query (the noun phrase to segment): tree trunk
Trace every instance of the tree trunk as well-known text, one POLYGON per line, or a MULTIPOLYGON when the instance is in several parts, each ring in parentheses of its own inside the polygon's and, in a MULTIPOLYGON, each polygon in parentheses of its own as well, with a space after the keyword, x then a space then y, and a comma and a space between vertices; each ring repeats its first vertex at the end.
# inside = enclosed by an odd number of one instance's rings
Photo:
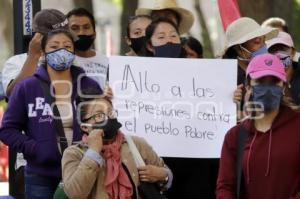
MULTIPOLYGON (((0 13, 0 19, 1 25, 0 32, 2 29, 4 37, 4 41, 6 42, 8 49, 8 54, 11 55, 13 51, 13 34, 10 34, 13 32, 13 28, 12 23, 13 25, 13 20, 12 9, 13 11, 12 5, 12 1, 3 1, 1 7, 2 7, 2 11, 0 13)), ((2 69, 2 66, 1 67, 2 69)))
POLYGON ((123 55, 127 52, 130 50, 125 42, 124 38, 126 35, 126 28, 128 21, 129 17, 135 15, 135 11, 137 8, 138 4, 138 0, 123 0, 122 5, 123 10, 121 16, 121 36, 121 43, 120 54, 123 55))
POLYGON ((299 51, 300 43, 300 36, 299 38, 300 32, 299 24, 300 18, 300 3, 295 1, 294 1, 292 5, 292 7, 291 12, 290 10, 292 16, 291 20, 288 21, 289 29, 289 30, 291 33, 296 49, 299 51))
POLYGON ((295 45, 299 49, 300 43, 300 39, 298 35, 300 34, 299 24, 300 16, 300 6, 297 0, 261 0, 257 1, 243 0, 238 0, 242 16, 246 16, 255 19, 258 23, 262 23, 266 19, 270 17, 278 17, 282 18, 286 21, 289 28, 290 33, 294 41, 295 45))
POLYGON ((202 31, 203 45, 203 54, 205 58, 212 58, 213 56, 213 50, 211 45, 211 41, 210 39, 208 30, 206 26, 205 20, 203 14, 201 10, 200 2, 199 0, 195 0, 194 6, 197 14, 198 19, 200 23, 202 31))
POLYGON ((293 1, 294 0, 262 0, 256 1, 242 0, 238 0, 238 1, 242 16, 245 16, 250 17, 254 19, 259 23, 263 22, 266 18, 277 16, 275 17, 280 17, 286 20, 286 21, 290 21, 291 19, 291 12, 293 1))

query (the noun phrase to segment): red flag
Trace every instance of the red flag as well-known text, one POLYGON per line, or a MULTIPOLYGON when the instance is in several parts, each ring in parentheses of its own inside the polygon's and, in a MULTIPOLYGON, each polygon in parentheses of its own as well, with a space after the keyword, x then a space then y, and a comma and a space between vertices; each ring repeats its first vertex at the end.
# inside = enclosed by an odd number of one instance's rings
POLYGON ((226 30, 227 26, 232 22, 241 17, 240 11, 239 8, 237 1, 238 0, 218 0, 219 12, 220 12, 221 20, 223 25, 223 29, 226 30))

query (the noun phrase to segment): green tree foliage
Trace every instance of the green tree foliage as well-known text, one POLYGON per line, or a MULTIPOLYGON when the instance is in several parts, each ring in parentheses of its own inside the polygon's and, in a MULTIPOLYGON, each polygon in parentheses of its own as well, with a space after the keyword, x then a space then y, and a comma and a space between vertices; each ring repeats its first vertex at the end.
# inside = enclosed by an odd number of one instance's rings
POLYGON ((296 47, 300 48, 300 37, 299 39, 300 32, 300 28, 299 24, 300 18, 300 0, 262 0, 256 1, 242 0, 238 0, 239 6, 243 17, 244 16, 250 17, 254 19, 259 23, 263 22, 266 19, 270 17, 279 17, 285 19, 289 27, 289 30, 292 36, 295 43, 296 47))
POLYGON ((300 23, 299 25, 300 19, 300 0, 295 0, 293 3, 291 14, 292 14, 291 19, 291 21, 288 21, 289 28, 291 33, 293 37, 294 42, 297 50, 299 51, 300 49, 300 23))

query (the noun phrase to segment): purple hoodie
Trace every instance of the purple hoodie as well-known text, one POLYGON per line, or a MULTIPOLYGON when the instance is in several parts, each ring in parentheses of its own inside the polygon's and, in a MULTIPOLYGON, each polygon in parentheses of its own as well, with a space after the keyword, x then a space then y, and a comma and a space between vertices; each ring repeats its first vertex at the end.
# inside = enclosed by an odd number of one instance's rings
MULTIPOLYGON (((33 76, 27 78, 16 85, 10 97, 7 109, 2 120, 2 126, 0 130, 0 140, 18 152, 22 152, 27 161, 26 172, 44 176, 57 177, 61 177, 61 157, 58 147, 56 128, 53 120, 51 106, 47 103, 38 79, 43 80, 50 84, 50 79, 45 67, 41 65, 33 76), (24 131, 25 135, 20 132, 24 131)), ((84 71, 78 67, 72 66, 71 69, 73 89, 71 98, 73 111, 73 142, 80 141, 82 137, 76 115, 75 99, 78 95, 77 90, 77 80, 80 75, 84 75, 84 71)), ((81 80, 81 89, 86 89, 90 87, 99 89, 99 94, 102 94, 102 90, 96 82, 85 76, 81 80)))

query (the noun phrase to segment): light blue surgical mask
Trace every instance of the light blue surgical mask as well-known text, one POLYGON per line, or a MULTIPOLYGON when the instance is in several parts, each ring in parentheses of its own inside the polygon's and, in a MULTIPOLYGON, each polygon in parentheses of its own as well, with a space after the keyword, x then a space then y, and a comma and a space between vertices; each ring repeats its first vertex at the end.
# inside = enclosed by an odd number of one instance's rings
POLYGON ((260 55, 268 53, 267 47, 266 46, 262 46, 262 47, 251 53, 251 59, 252 59, 257 56, 260 55))
POLYGON ((238 58, 239 60, 247 62, 250 62, 255 56, 268 53, 267 47, 265 45, 253 52, 251 52, 247 49, 245 48, 241 45, 240 44, 240 48, 245 51, 251 55, 250 58, 251 59, 247 59, 239 57, 238 58))
POLYGON ((63 48, 56 50, 45 54, 47 55, 45 56, 47 64, 55 70, 58 71, 64 71, 69 69, 72 65, 75 58, 75 54, 74 53, 69 51, 64 48, 63 48))

